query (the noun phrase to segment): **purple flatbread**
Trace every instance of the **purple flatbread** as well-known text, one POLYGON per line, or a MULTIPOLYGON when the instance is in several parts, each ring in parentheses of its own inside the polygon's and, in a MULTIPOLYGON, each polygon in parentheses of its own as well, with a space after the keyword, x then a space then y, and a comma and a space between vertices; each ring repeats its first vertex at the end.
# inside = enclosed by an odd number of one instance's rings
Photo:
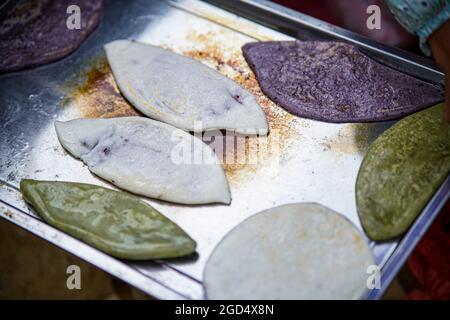
POLYGON ((299 41, 286 41, 284 42, 267 42, 247 43, 242 49, 245 58, 255 73, 262 90, 269 98, 290 112, 301 117, 336 123, 349 122, 367 122, 384 121, 399 118, 440 102, 444 100, 444 89, 439 85, 434 85, 397 71, 372 60, 353 45, 339 42, 299 41))
POLYGON ((22 0, 9 10, 5 18, 0 24, 0 72, 7 72, 49 63, 68 55, 77 49, 99 23, 101 15, 102 0, 22 0), (67 8, 72 5, 77 5, 80 9, 80 29, 70 30, 65 23, 72 14, 72 10, 67 14, 67 8))

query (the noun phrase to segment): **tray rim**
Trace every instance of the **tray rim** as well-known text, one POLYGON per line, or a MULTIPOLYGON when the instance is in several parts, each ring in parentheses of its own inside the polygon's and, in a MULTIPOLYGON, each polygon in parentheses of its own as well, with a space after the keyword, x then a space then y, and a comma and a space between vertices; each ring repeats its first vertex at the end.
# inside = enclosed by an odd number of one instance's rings
MULTIPOLYGON (((288 34, 293 37, 298 38, 296 34, 299 31, 307 31, 320 34, 327 37, 331 40, 339 40, 351 43, 362 49, 373 58, 381 56, 387 59, 385 63, 394 68, 398 68, 404 72, 410 73, 401 68, 406 65, 416 71, 421 71, 413 74, 415 76, 433 82, 444 84, 444 74, 433 60, 395 47, 383 44, 364 36, 302 13, 267 0, 237 0, 233 1, 221 0, 200 0, 248 19, 257 23, 285 34, 288 30, 294 34, 288 34)), ((168 0, 170 2, 177 2, 168 0)))
MULTIPOLYGON (((165 284, 150 275, 142 272, 125 261, 118 260, 44 223, 33 215, 1 198, 0 199, 0 216, 10 222, 44 239, 68 252, 77 256, 110 274, 151 295, 156 298, 165 299, 189 299, 175 288, 165 284), (107 268, 96 260, 100 258, 110 260, 107 268), (55 238, 64 239, 60 243, 47 235, 52 234, 55 238), (72 249, 71 245, 78 247, 78 251, 72 249)), ((265 0, 238 0, 234 1, 218 0, 201 0, 215 6, 253 21, 256 20, 247 16, 244 7, 240 7, 241 12, 235 12, 236 8, 228 8, 224 6, 233 7, 244 5, 251 9, 264 10, 273 15, 292 21, 293 27, 301 26, 324 33, 345 41, 349 41, 375 54, 388 54, 389 58, 399 62, 409 64, 411 68, 417 68, 426 80, 443 83, 443 75, 430 59, 423 58, 396 48, 385 46, 373 41, 340 28, 265 0)), ((368 294, 368 299, 379 299, 432 222, 445 202, 450 196, 450 174, 417 219, 406 235, 400 240, 395 249, 383 262, 383 271, 381 277, 382 288, 373 290, 368 294)), ((10 185, 7 181, 0 180, 2 187, 13 189, 17 192, 17 187, 10 185)), ((255 21, 260 24, 280 32, 277 28, 270 27, 267 22, 255 21)), ((155 265, 168 266, 162 261, 155 261, 155 265)), ((162 0, 171 4, 178 1, 162 0)), ((180 275, 180 271, 172 270, 172 272, 180 275)), ((189 279, 188 275, 182 274, 185 278, 189 279)))
MULTIPOLYGON (((366 37, 283 6, 266 0, 240 0, 236 1, 216 0, 202 0, 226 10, 280 32, 287 33, 278 26, 272 24, 275 19, 285 19, 292 23, 292 31, 305 30, 322 33, 336 39, 349 42, 373 54, 384 56, 394 63, 407 64, 410 69, 417 69, 413 76, 432 82, 444 84, 444 75, 432 60, 398 48, 382 44, 366 37), (273 15, 273 20, 264 20, 265 15, 269 18, 273 15)), ((383 264, 381 275, 381 288, 370 290, 366 299, 373 300, 380 299, 411 253, 430 226, 450 197, 450 173, 424 208, 408 231, 401 237, 397 246, 383 264)), ((408 72, 399 68, 404 72, 408 72)))

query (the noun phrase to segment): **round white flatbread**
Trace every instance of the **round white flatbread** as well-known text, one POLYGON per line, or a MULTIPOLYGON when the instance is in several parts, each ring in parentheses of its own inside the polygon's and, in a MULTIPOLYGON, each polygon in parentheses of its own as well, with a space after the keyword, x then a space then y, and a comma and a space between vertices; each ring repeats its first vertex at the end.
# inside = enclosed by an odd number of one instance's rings
POLYGON ((306 203, 304 204, 288 204, 263 211, 250 217, 230 231, 218 245, 207 262, 204 272, 204 285, 207 299, 358 299, 364 297, 367 292, 366 284, 368 277, 367 268, 375 263, 369 247, 360 231, 345 217, 318 204, 306 203))

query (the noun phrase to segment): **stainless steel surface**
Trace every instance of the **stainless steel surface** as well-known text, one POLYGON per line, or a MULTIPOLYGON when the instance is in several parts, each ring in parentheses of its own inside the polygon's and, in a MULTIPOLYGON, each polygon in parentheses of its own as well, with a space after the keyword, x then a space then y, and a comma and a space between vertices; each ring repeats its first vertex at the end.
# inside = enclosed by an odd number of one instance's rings
MULTIPOLYGON (((413 59, 394 49, 387 50, 364 39, 331 27, 314 19, 294 13, 264 1, 212 1, 218 5, 242 3, 242 15, 249 15, 251 5, 255 13, 262 12, 260 22, 287 33, 281 33, 208 4, 194 0, 168 2, 139 0, 127 1, 106 1, 102 24, 78 51, 65 59, 47 66, 0 76, 0 158, 0 215, 9 220, 158 298, 175 298, 202 299, 204 295, 201 283, 204 264, 216 244, 229 230, 250 215, 273 206, 295 202, 318 202, 347 216, 357 227, 361 228, 356 211, 354 185, 359 166, 369 144, 392 123, 364 124, 330 124, 298 118, 289 114, 269 101, 261 92, 239 49, 246 41, 292 39, 286 25, 282 28, 274 24, 289 18, 296 37, 339 38, 345 37, 362 44, 369 52, 384 61, 396 62, 398 68, 440 83, 443 77, 427 60, 413 59), (238 150, 256 151, 255 139, 259 139, 259 155, 257 164, 224 164, 233 199, 231 205, 182 206, 146 199, 150 203, 185 229, 198 243, 197 255, 186 259, 136 263, 114 259, 43 223, 24 203, 18 191, 20 178, 86 182, 113 187, 91 174, 83 164, 66 153, 58 142, 53 127, 53 121, 85 117, 125 116, 135 112, 118 94, 106 64, 102 46, 109 41, 120 38, 131 38, 165 47, 200 60, 243 85, 255 95, 268 116, 271 132, 268 138, 250 138, 248 147, 236 146, 238 150)), ((448 178, 443 186, 404 238, 382 243, 370 243, 377 261, 382 267, 383 289, 387 286, 401 263, 420 237, 448 195, 450 182, 448 178)), ((229 156, 234 147, 227 143, 225 154, 229 156)), ((377 298, 383 290, 371 292, 371 298, 377 298)), ((229 10, 239 10, 235 5, 229 10)))
POLYGON ((244 0, 238 1, 216 0, 206 0, 206 1, 248 18, 292 36, 301 40, 321 39, 328 40, 338 40, 350 42, 356 45, 374 58, 392 67, 413 75, 417 77, 443 84, 444 82, 443 74, 432 60, 411 53, 400 49, 391 47, 377 42, 360 35, 317 19, 266 0, 244 0))

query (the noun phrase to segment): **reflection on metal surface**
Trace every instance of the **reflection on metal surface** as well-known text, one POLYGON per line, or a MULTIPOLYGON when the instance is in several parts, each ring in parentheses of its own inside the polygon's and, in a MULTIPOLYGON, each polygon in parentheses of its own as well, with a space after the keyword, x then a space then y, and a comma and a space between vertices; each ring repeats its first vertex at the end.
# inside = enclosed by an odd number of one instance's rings
MULTIPOLYGON (((180 297, 199 299, 204 298, 201 284, 204 265, 214 247, 228 231, 250 215, 277 205, 296 202, 317 202, 343 214, 361 229, 356 210, 354 186, 360 164, 369 144, 392 123, 363 124, 330 124, 295 117, 273 103, 263 95, 254 75, 242 57, 241 46, 250 41, 270 39, 283 40, 292 38, 207 4, 196 1, 176 1, 174 7, 165 2, 139 0, 131 2, 110 0, 105 5, 104 18, 99 28, 76 53, 57 63, 31 70, 0 76, 0 117, 2 121, 0 132, 0 179, 4 182, 0 187, 0 197, 5 209, 0 209, 0 215, 10 220, 20 217, 15 223, 22 226, 152 295, 163 298, 180 297), (158 45, 198 60, 236 81, 254 95, 266 113, 271 131, 268 137, 247 137, 240 145, 234 135, 227 135, 222 145, 222 159, 233 152, 244 151, 249 154, 259 151, 260 161, 255 164, 236 163, 224 165, 233 198, 231 205, 184 206, 148 199, 144 199, 187 231, 198 243, 197 254, 194 258, 140 263, 118 261, 42 223, 24 203, 17 189, 20 178, 84 182, 115 188, 93 175, 83 164, 66 153, 57 140, 53 125, 54 120, 66 120, 81 117, 115 117, 141 114, 128 103, 119 92, 107 63, 102 46, 109 41, 121 38, 132 38, 147 43, 158 45), (52 240, 51 236, 58 238, 59 242, 52 240)), ((378 244, 370 243, 378 263, 387 263, 398 244, 400 240, 378 244)), ((204 137, 208 142, 212 137, 204 137)))
MULTIPOLYGON (((400 49, 388 46, 367 38, 363 36, 288 8, 282 6, 269 0, 242 0, 238 1, 218 0, 205 0, 205 1, 230 11, 257 22, 295 37, 301 40, 312 40, 316 39, 329 40, 347 41, 356 45, 370 56, 391 67, 423 79, 443 84, 444 80, 443 74, 432 60, 400 49)), ((184 7, 188 8, 193 6, 185 5, 184 7)))

